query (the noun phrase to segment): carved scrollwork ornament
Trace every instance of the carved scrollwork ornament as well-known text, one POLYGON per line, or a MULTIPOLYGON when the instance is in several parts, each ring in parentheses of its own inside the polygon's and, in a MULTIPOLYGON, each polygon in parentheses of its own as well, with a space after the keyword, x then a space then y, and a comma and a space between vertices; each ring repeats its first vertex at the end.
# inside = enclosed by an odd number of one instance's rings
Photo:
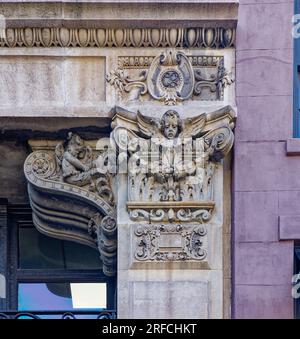
POLYGON ((181 51, 167 50, 155 56, 118 56, 118 67, 110 71, 106 77, 107 82, 115 88, 119 96, 120 101, 126 102, 135 101, 146 101, 154 99, 167 105, 176 105, 185 100, 215 100, 220 101, 224 100, 224 89, 228 86, 232 85, 234 81, 233 75, 224 67, 224 56, 194 55, 187 55, 181 51))
POLYGON ((207 231, 204 225, 199 226, 171 224, 171 225, 154 225, 140 225, 135 229, 134 234, 136 238, 136 249, 134 253, 134 256, 137 261, 152 261, 156 262, 167 261, 185 261, 194 260, 201 261, 206 259, 207 253, 204 240, 207 234, 207 231), (163 243, 163 237, 169 237, 180 239, 180 247, 176 242, 177 250, 169 250, 163 243))
POLYGON ((146 78, 147 71, 142 71, 138 78, 132 78, 128 75, 125 74, 125 69, 120 68, 111 71, 106 77, 107 82, 119 90, 119 93, 125 92, 131 94, 128 98, 129 101, 138 99, 140 95, 146 94, 148 90, 147 86, 145 82, 146 78))

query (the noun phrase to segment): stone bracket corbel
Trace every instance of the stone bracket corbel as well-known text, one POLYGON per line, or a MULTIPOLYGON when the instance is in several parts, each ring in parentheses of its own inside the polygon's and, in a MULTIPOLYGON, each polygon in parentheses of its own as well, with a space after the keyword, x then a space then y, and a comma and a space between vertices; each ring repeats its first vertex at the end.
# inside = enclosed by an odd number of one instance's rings
POLYGON ((115 205, 112 197, 109 177, 97 171, 96 160, 106 159, 107 154, 103 152, 98 154, 95 149, 77 135, 70 134, 65 142, 60 142, 55 146, 50 142, 30 154, 24 162, 24 173, 28 183, 28 192, 31 206, 34 226, 42 233, 51 237, 77 242, 99 250, 104 274, 108 276, 116 275, 116 262, 117 240, 115 214, 115 205), (72 164, 76 165, 70 175, 68 171, 72 164), (70 157, 72 162, 69 162, 70 157))

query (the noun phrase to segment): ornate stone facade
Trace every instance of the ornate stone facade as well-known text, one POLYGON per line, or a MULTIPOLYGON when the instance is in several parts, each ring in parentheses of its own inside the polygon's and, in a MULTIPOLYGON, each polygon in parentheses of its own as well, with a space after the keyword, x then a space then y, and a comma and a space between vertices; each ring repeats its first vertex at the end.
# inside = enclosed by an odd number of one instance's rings
MULTIPOLYGON (((235 111, 235 33, 238 6, 236 2, 193 2, 188 4, 174 0, 172 7, 173 15, 170 21, 170 3, 134 1, 118 2, 97 1, 86 3, 42 3, 38 6, 26 0, 16 7, 6 3, 1 8, 9 18, 0 41, 0 80, 3 84, 0 115, 18 117, 18 121, 6 119, 3 125, 4 137, 8 133, 19 140, 15 129, 21 128, 23 148, 18 161, 23 164, 28 152, 27 139, 32 148, 24 166, 34 223, 38 230, 49 236, 81 243, 99 250, 104 273, 109 276, 118 276, 118 318, 221 318, 229 315, 230 275, 230 150, 232 146, 235 111)), ((11 199, 17 198, 15 190, 27 198, 23 177, 6 194, 11 199)))
MULTIPOLYGON (((30 196, 35 226, 46 235, 83 243, 99 249, 106 273, 113 276, 118 251, 118 318, 183 318, 190 319, 231 317, 244 318, 293 318, 295 302, 291 296, 291 279, 293 274, 294 246, 299 240, 299 209, 300 183, 297 157, 300 153, 299 140, 293 138, 292 86, 293 66, 291 20, 294 10, 294 1, 217 1, 147 0, 101 1, 41 1, 23 0, 19 1, 0 1, 0 80, 1 84, 0 119, 1 133, 0 150, 1 154, 0 255, 0 310, 12 310, 13 267, 10 258, 15 239, 11 243, 11 213, 21 214, 30 196), (197 139, 203 140, 203 152, 207 152, 204 136, 228 124, 232 128, 233 118, 224 113, 220 119, 210 120, 210 114, 229 104, 236 111, 235 89, 238 94, 238 128, 235 145, 233 182, 232 186, 230 154, 220 160, 210 159, 204 168, 200 166, 207 189, 201 193, 201 185, 193 185, 191 198, 188 191, 180 191, 187 177, 178 178, 172 174, 172 166, 167 176, 143 177, 140 186, 136 174, 132 187, 126 173, 108 176, 96 173, 93 162, 108 150, 101 146, 98 150, 94 141, 110 134, 111 108, 118 105, 132 112, 128 128, 148 143, 149 139, 135 124, 137 111, 159 123, 170 103, 182 121, 206 113, 206 123, 201 133, 191 142, 194 148, 197 139), (81 137, 74 160, 68 154, 68 131, 81 137), (174 52, 170 70, 158 56, 174 52), (175 57, 176 52, 186 56, 182 58, 188 70, 183 72, 175 57), (33 151, 25 162, 26 182, 21 168, 29 152, 28 139, 33 151), (231 210, 234 218, 234 237, 231 236, 231 210), (148 182, 155 187, 153 194, 148 188, 148 182), (187 214, 178 213, 181 209, 190 209, 187 214), (234 82, 236 64, 239 76, 234 82), (239 21, 236 44, 236 28, 239 14, 239 21), (69 159, 76 165, 66 166, 69 159), (188 238, 194 239, 192 248, 188 238)), ((175 148, 161 155, 171 159, 175 148)), ((294 122, 295 135, 299 134, 299 124, 294 122)), ((126 152, 124 163, 128 164, 131 155, 126 152)), ((166 137, 165 150, 171 140, 166 137)), ((107 163, 110 153, 102 159, 107 163)), ((133 160, 139 151, 133 151, 133 160)), ((295 17, 295 30, 299 26, 295 17)))
MULTIPOLYGON (((117 226, 114 193, 112 182, 114 177, 125 170, 127 177, 127 208, 132 221, 149 222, 148 226, 141 225, 134 232, 135 237, 140 238, 136 243, 134 258, 140 261, 169 261, 202 260, 206 259, 206 250, 202 248, 202 239, 207 238, 206 225, 210 220, 215 207, 214 194, 214 176, 215 168, 231 149, 234 137, 232 132, 234 113, 230 107, 225 107, 220 110, 186 119, 182 119, 175 110, 167 110, 160 119, 150 118, 139 113, 133 118, 130 112, 120 111, 113 116, 111 140, 101 143, 102 148, 88 146, 81 137, 70 132, 66 140, 58 143, 53 150, 39 148, 28 157, 25 163, 25 174, 29 184, 29 194, 34 215, 34 223, 39 230, 49 235, 83 242, 90 246, 98 246, 106 275, 113 275, 115 271, 116 241, 117 226), (175 238, 181 242, 179 251, 160 251, 160 239, 175 238), (197 223, 193 225, 181 225, 190 222, 197 223), (156 225, 161 222, 169 224, 156 225)), ((171 240, 169 240, 170 247, 176 247, 171 240)))

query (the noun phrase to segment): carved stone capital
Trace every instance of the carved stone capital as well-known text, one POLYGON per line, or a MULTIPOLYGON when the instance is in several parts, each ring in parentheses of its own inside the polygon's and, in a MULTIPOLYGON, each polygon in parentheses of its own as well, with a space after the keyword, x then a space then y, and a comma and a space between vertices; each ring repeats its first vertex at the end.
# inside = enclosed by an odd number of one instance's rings
POLYGON ((112 134, 117 148, 122 156, 123 162, 128 163, 128 192, 127 207, 131 219, 135 221, 158 222, 190 222, 207 223, 211 218, 215 207, 214 196, 214 180, 215 172, 224 157, 229 153, 234 141, 232 129, 234 125, 231 107, 225 107, 220 110, 207 114, 202 114, 193 118, 182 119, 176 110, 167 110, 160 119, 145 116, 138 112, 135 118, 122 112, 116 115, 112 125, 114 129, 112 134))

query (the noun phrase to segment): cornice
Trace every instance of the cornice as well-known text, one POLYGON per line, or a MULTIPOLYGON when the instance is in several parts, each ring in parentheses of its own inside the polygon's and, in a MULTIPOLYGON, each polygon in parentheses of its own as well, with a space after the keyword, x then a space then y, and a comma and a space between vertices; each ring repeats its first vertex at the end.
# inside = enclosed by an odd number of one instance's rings
POLYGON ((219 48, 234 47, 238 8, 238 2, 226 0, 222 1, 176 1, 172 0, 158 1, 94 1, 7 1, 0 3, 0 22, 1 36, 0 43, 1 47, 142 47, 219 48))

